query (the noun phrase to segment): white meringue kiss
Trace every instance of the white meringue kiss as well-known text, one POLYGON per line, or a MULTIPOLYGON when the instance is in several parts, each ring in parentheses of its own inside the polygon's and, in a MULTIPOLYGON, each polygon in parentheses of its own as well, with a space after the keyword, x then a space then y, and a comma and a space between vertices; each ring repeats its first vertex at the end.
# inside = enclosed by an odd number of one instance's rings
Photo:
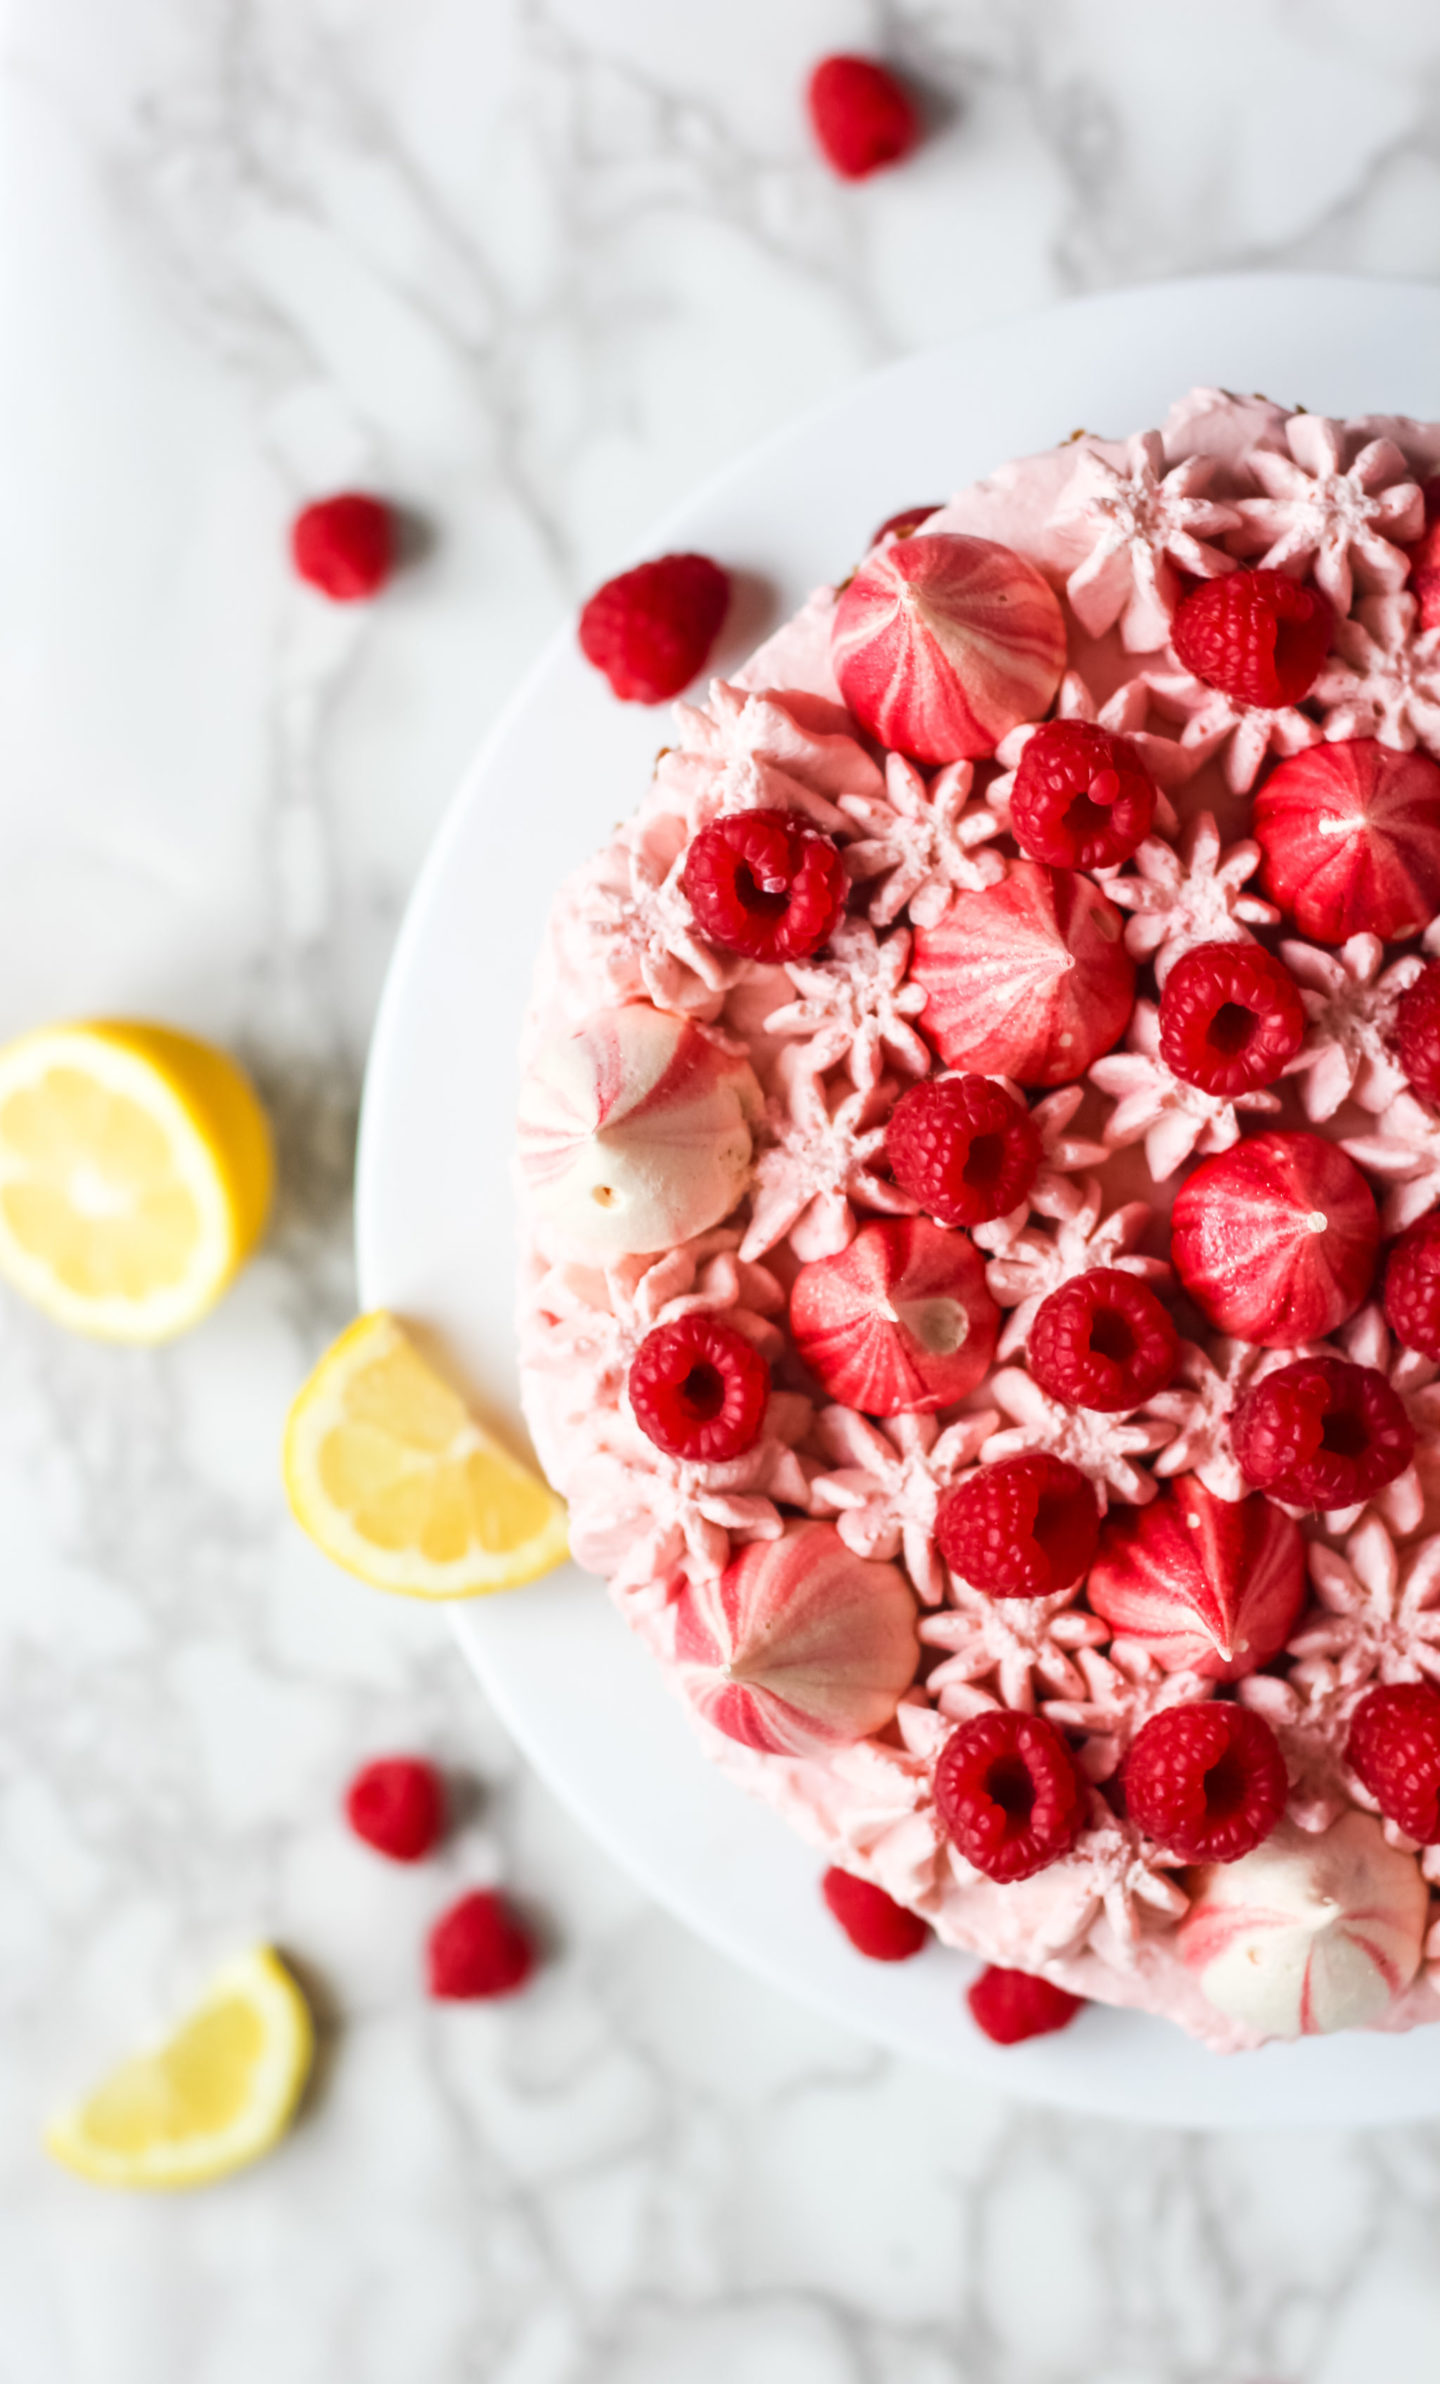
POLYGON ((1211 1866, 1200 1874, 1191 1910, 1178 1935, 1178 1950, 1214 2008, 1267 2037, 1289 2039, 1364 2026, 1377 2020, 1419 1969, 1429 1894, 1414 1857, 1388 1845, 1378 1821, 1352 1810, 1322 1834, 1309 1834, 1284 1821, 1264 1844, 1232 1864, 1211 1866))
POLYGON ((539 1239, 550 1257, 598 1263, 680 1244, 725 1218, 746 1190, 752 1153, 751 1128, 763 1101, 749 1063, 725 1052, 687 1020, 637 1002, 595 1014, 575 1035, 554 1037, 539 1050, 522 1083, 518 1116, 519 1161, 539 1239))

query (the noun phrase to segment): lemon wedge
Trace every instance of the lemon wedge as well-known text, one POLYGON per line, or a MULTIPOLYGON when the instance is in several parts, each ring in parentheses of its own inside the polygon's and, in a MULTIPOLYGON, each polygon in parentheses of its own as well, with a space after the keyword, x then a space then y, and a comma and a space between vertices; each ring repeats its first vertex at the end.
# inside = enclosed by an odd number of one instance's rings
POLYGON ((224 1053, 168 1028, 114 1020, 61 1026, 32 1033, 0 1050, 0 1273, 55 1321, 93 1335, 131 1343, 156 1343, 187 1329, 209 1311, 260 1237, 272 1196, 273 1166, 268 1124, 250 1082, 224 1053))
POLYGON ((314 2038, 310 2012, 295 1980, 271 1948, 262 1945, 227 1966, 216 1976, 203 2000, 163 2046, 122 2063, 92 2094, 58 2114, 46 2130, 45 2146, 56 2160, 95 2183, 132 2188, 175 2189, 208 2184, 257 2159, 273 2147, 291 2122, 311 2066, 314 2038))
POLYGON ((327 1556, 375 1586, 421 1598, 460 1598, 521 1585, 556 1567, 567 1555, 565 1509, 553 1492, 480 1426, 452 1387, 429 1365, 394 1316, 380 1310, 360 1317, 333 1345, 299 1393, 288 1416, 283 1459, 286 1490, 296 1519, 327 1556))

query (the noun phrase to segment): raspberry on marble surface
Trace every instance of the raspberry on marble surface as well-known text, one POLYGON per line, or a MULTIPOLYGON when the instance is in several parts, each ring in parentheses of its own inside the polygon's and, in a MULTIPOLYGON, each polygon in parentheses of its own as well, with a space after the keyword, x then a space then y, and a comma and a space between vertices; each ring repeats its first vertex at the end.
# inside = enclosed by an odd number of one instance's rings
POLYGON ((460 1897, 433 1925, 426 1945, 429 1995, 438 2000, 491 2000, 514 1993, 526 1983, 535 1968, 538 1953, 532 1938, 501 1892, 478 1889, 460 1897))
MULTIPOLYGON (((900 78, 883 62, 858 54, 834 54, 820 61, 810 75, 807 92, 808 111, 816 141, 829 166, 844 180, 861 180, 902 161, 917 147, 923 128, 913 99, 900 78)), ((881 537, 894 523, 882 525, 881 537)))
POLYGON ((445 1827, 445 1796, 441 1774, 423 1757, 380 1757, 367 1763, 354 1777, 346 1793, 345 1808, 350 1827, 368 1846, 394 1860, 407 1863, 422 1860, 438 1843, 445 1827))
POLYGON ((987 1877, 1006 1884, 1029 1878, 1067 1853, 1080 1833, 1087 1810, 1084 1787, 1068 1745, 1052 1725, 1035 1715, 996 1710, 978 1715, 958 1727, 947 1742, 935 1770, 935 1797, 940 1820, 960 1856, 987 1877))
POLYGON ((1033 1185, 1041 1160, 1041 1140, 1023 1103, 991 1078, 971 1074, 929 1079, 903 1092, 887 1124, 886 1152, 897 1182, 940 1224, 970 1227, 1005 1215, 1023 1201, 1033 1185))
POLYGON ((1079 1581, 1093 1559, 1099 1535, 1100 1507, 1091 1482, 1075 1467, 1042 1451, 984 1467, 948 1495, 937 1514, 936 1537, 947 1564, 970 1584, 998 1598, 1049 1597, 1079 1581))
POLYGON ((1375 1687, 1361 1701, 1352 1718, 1346 1751, 1350 1765, 1387 1818, 1419 1845, 1440 1843, 1440 1691, 1426 1681, 1375 1687))
POLYGON ((628 1371, 628 1397, 637 1422, 650 1440, 667 1456, 701 1464, 727 1462, 747 1453, 760 1436, 772 1387, 768 1362, 745 1334, 723 1318, 697 1309, 656 1328, 643 1341, 628 1371))
POLYGON ((1248 1482, 1296 1509, 1320 1512, 1344 1509, 1365 1500, 1404 1471, 1413 1456, 1416 1432, 1397 1393, 1376 1368, 1359 1366, 1329 1354, 1305 1358, 1268 1375, 1246 1394, 1231 1422, 1235 1453, 1248 1482))
POLYGON ((1270 1835, 1284 1812, 1287 1789, 1285 1765, 1274 1732, 1260 1715, 1234 1703, 1217 1700, 1171 1708, 1148 1721, 1133 1741, 1121 1771, 1126 1811, 1153 1840, 1188 1862, 1231 1862, 1250 1852, 1270 1835))
POLYGON ((679 552, 649 561, 606 581, 586 602, 579 617, 578 638, 583 654, 608 680, 613 693, 622 701, 656 704, 679 695, 702 668, 724 621, 731 594, 730 576, 707 556, 679 552))
POLYGON ((291 554, 298 577, 336 603, 362 602, 378 594, 390 577, 394 566, 395 526, 393 511, 382 499, 362 492, 344 492, 308 505, 296 517, 291 528, 291 554))
POLYGON ((1100 1268, 1074 1278, 1042 1302, 1029 1332, 1028 1355, 1031 1373, 1043 1391, 1063 1403, 1109 1414, 1128 1413, 1170 1383, 1178 1357, 1179 1337, 1167 1310, 1149 1287, 1121 1270, 1100 1268))
POLYGON ((992 1965, 986 1967, 967 1989, 966 2000, 977 2026, 991 2042, 1007 2047, 1062 2030, 1072 2022, 1084 2007, 1084 1999, 1036 1975, 992 1965))

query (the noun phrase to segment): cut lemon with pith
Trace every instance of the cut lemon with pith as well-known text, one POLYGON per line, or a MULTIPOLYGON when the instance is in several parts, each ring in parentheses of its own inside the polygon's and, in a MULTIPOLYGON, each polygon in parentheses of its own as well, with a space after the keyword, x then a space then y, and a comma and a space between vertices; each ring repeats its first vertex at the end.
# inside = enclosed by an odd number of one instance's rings
POLYGON ((168 1028, 116 1021, 61 1026, 32 1033, 0 1050, 0 1273, 56 1321, 92 1335, 133 1343, 161 1342, 194 1324, 211 1308, 261 1236, 274 1180, 267 1119, 247 1078, 223 1052, 168 1028))
POLYGON ((256 2160, 276 2144, 292 2119, 311 2066, 314 2042, 310 2013, 297 1983, 271 1948, 260 1947, 222 1969, 197 2007, 163 2046, 121 2064, 92 2094, 59 2114, 46 2131, 45 2146, 58 2161, 96 2183, 127 2187, 172 2189, 204 2185, 256 2160))
POLYGON ((380 1310, 359 1318, 328 1351, 293 1403, 285 1435, 283 1478, 298 1523, 329 1557, 375 1586, 426 1599, 459 1598, 522 1585, 559 1565, 568 1554, 564 1505, 546 1485, 484 1430, 449 1384, 429 1365, 394 1316, 380 1310))

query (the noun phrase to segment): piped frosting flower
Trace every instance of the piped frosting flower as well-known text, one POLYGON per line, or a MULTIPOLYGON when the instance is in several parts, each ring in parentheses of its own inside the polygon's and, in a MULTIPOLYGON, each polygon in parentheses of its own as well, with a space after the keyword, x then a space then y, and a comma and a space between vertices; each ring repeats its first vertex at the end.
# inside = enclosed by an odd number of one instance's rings
POLYGON ((1389 1186, 1381 1216, 1385 1232, 1395 1234, 1430 1210, 1440 1198, 1440 1120, 1408 1090, 1400 1093, 1381 1115, 1375 1133, 1343 1140, 1340 1147, 1364 1170, 1389 1186))
POLYGON ((1308 1562, 1318 1607, 1309 1613, 1288 1650, 1295 1662, 1289 1678, 1328 1711, 1349 1711, 1367 1686, 1428 1679, 1440 1681, 1440 1534, 1400 1551, 1384 1521, 1372 1516, 1347 1538, 1343 1555, 1320 1542, 1311 1545, 1308 1562))
POLYGON ((1210 542, 1238 526, 1241 517, 1234 506, 1209 497, 1216 469, 1213 459, 1194 455, 1167 469, 1161 433, 1151 430, 1127 440, 1124 469, 1109 462, 1092 447, 1080 447, 1072 473, 1051 516, 1049 527, 1075 526, 1091 536, 1090 551, 1069 576, 1065 593, 1087 633, 1096 638, 1119 622, 1124 645, 1130 650, 1147 651, 1165 645, 1179 592, 1178 570, 1207 579, 1234 569, 1233 558, 1210 542))
POLYGON ((598 1005, 648 998, 658 1007, 714 1018, 737 968, 701 936, 681 880, 686 839, 683 823, 672 815, 652 815, 636 824, 572 876, 563 896, 565 929, 556 976, 576 1018, 589 1016, 598 1005))
POLYGON ((966 1415, 944 1428, 933 1415, 904 1414, 878 1424, 844 1407, 830 1406, 816 1418, 815 1440, 836 1470, 817 1473, 811 1485, 814 1512, 835 1515, 840 1536, 857 1555, 886 1562, 900 1556, 924 1604, 938 1606, 945 1593, 945 1570, 935 1546, 934 1523, 940 1500, 974 1465, 979 1450, 1000 1420, 993 1409, 966 1415))
POLYGON ((1353 618, 1336 623, 1333 653, 1314 685, 1313 697, 1325 710, 1324 734, 1329 741, 1373 737, 1396 750, 1411 751, 1419 741, 1433 754, 1440 754, 1440 628, 1416 633, 1418 609, 1414 597, 1404 591, 1362 599, 1353 618))
POLYGON ((1320 726, 1295 706, 1251 707, 1189 673, 1171 652, 1160 667, 1144 673, 1157 706, 1166 716, 1183 721, 1180 742, 1198 765, 1219 758, 1228 787, 1237 794, 1250 791, 1269 753, 1287 757, 1320 741, 1320 726))
POLYGON ((747 690, 714 680, 702 708, 682 702, 675 705, 676 743, 659 758, 651 798, 653 804, 683 813, 690 836, 719 815, 750 808, 778 807, 801 810, 820 828, 844 841, 853 831, 838 803, 843 794, 876 795, 884 791, 881 771, 857 740, 838 726, 833 730, 805 728, 780 694, 747 690))
POLYGON ((1045 1598, 996 1599, 951 1575, 948 1605, 941 1611, 922 1618, 918 1628, 923 1643, 948 1651, 945 1660, 931 1670, 926 1686, 942 1713, 959 1721, 1000 1705, 1030 1713, 1042 1692, 1059 1698, 1084 1695, 1085 1682, 1074 1661, 1078 1650, 1104 1643, 1109 1627, 1076 1605, 1079 1586, 1045 1598))
POLYGON ((1308 1021, 1306 1040, 1285 1074, 1301 1078, 1299 1089, 1308 1117, 1317 1123, 1329 1119, 1348 1098, 1373 1113, 1382 1113, 1404 1088, 1406 1079, 1390 1044, 1399 995, 1417 978, 1424 964, 1420 956, 1408 953, 1384 970, 1384 947, 1378 937, 1363 932, 1352 937, 1336 951, 1288 940, 1280 945, 1280 956, 1299 986, 1308 1021))
POLYGON ((970 761, 956 762, 939 771, 928 784, 908 758, 893 752, 886 757, 885 795, 843 794, 839 804, 858 836, 845 849, 845 865, 853 880, 871 887, 867 912, 874 927, 886 927, 905 910, 916 925, 934 926, 957 889, 978 891, 999 881, 1007 866, 1001 854, 985 848, 1001 831, 1002 823, 988 803, 969 801, 974 772, 970 761))
POLYGON ((1091 1082, 1117 1102, 1104 1128, 1106 1146, 1116 1150, 1143 1139, 1148 1168, 1155 1182, 1167 1180, 1191 1153, 1211 1154, 1231 1147, 1241 1136, 1241 1113, 1274 1114, 1282 1107, 1278 1095, 1261 1088, 1228 1097, 1210 1094, 1176 1076, 1161 1056, 1159 1010, 1153 1002, 1137 1001, 1127 1039, 1128 1051, 1104 1056, 1090 1067, 1091 1082))
POLYGON ((1070 1132, 1072 1120, 1086 1097, 1084 1084, 1064 1086, 1035 1103, 1028 1115, 1041 1143, 1041 1162, 1027 1199, 1003 1216, 972 1227, 972 1240, 995 1257, 1008 1252, 1024 1232, 1031 1214, 1037 1214, 1056 1222, 1072 1221, 1080 1215, 1089 1197, 1089 1172, 1103 1164, 1108 1154, 1103 1145, 1070 1132), (1078 1185, 1073 1178, 1083 1171, 1086 1183, 1078 1185))
POLYGON ((773 1396, 762 1439, 741 1457, 723 1464, 698 1465, 669 1459, 622 1422, 611 1438, 584 1458, 567 1481, 572 1551, 578 1563, 600 1574, 640 1612, 653 1611, 677 1595, 686 1577, 716 1578, 730 1561, 732 1541, 778 1539, 785 1525, 776 1501, 803 1508, 808 1502, 807 1475, 790 1442, 808 1429, 810 1403, 792 1393, 773 1396))
POLYGON ((1211 941, 1250 940, 1251 927, 1276 924, 1280 914, 1272 904, 1246 889, 1262 858, 1258 842, 1246 838, 1223 850, 1213 814, 1200 814, 1188 829, 1178 850, 1160 838, 1148 838, 1135 855, 1135 872, 1107 879, 1107 898, 1132 913, 1125 932, 1126 947, 1137 960, 1154 959, 1157 982, 1162 988, 1175 961, 1194 946, 1211 941))
MULTIPOLYGON (((1130 740, 1161 792, 1156 811, 1156 827, 1167 836, 1177 831, 1176 815, 1164 792, 1185 783, 1197 767, 1196 758, 1175 739, 1151 732, 1146 725, 1151 710, 1149 689, 1142 677, 1124 682, 1104 704, 1098 707, 1082 675, 1073 670, 1065 673, 1054 708, 1054 718, 1092 723, 1130 740)), ((996 816, 997 826, 1009 831, 1011 823, 1010 804, 1017 768, 1025 750, 1041 723, 1024 723, 1009 733, 997 747, 996 758, 1004 767, 987 788, 985 801, 996 816)), ((1112 872, 1100 869, 1093 873, 1108 883, 1112 872)))
POLYGON ((887 1060, 908 1076, 925 1076, 932 1065, 932 1055, 912 1025, 929 998, 921 985, 907 981, 911 936, 898 929, 882 941, 865 921, 843 917, 831 934, 825 956, 786 964, 786 971, 799 998, 772 1012, 764 1023, 770 1036, 804 1038, 794 1049, 795 1069, 816 1077, 843 1061, 856 1088, 869 1092, 880 1081, 887 1060))
POLYGON ((1136 1249, 1154 1214, 1144 1202, 1131 1202, 1102 1217, 1103 1193, 1097 1178, 1085 1182, 1077 1206, 1049 1227, 1033 1225, 1020 1233, 987 1266, 987 1285, 997 1304, 1012 1311, 1001 1334, 997 1354, 1003 1359, 1023 1347, 1041 1302, 1064 1283, 1095 1268, 1116 1268, 1151 1284, 1168 1281, 1170 1270, 1165 1260, 1139 1255, 1136 1249))
POLYGON ((1371 440, 1346 464, 1347 434, 1343 424, 1318 415, 1292 414, 1285 423, 1288 456, 1261 446, 1253 449, 1247 461, 1265 493, 1239 501, 1245 551, 1257 555, 1260 567, 1285 571, 1297 578, 1311 575, 1342 617, 1350 611, 1354 584, 1365 590, 1393 590, 1403 585, 1409 562, 1401 548, 1421 535, 1424 525, 1423 496, 1400 449, 1388 438, 1371 440))
POLYGON ((1065 1406, 1049 1397, 1026 1371, 1006 1366, 987 1385, 988 1393, 1014 1424, 989 1438, 980 1452, 985 1464, 1033 1451, 1047 1451, 1078 1467, 1092 1481, 1103 1511, 1112 1497, 1126 1504, 1146 1505, 1158 1494, 1154 1476, 1133 1462, 1136 1457, 1152 1455, 1173 1437, 1174 1425, 1146 1409, 1124 1416, 1065 1406))
POLYGON ((805 1260, 831 1255, 848 1246, 856 1228, 853 1203, 887 1215, 915 1214, 916 1204, 874 1169, 883 1156, 886 1120, 893 1090, 882 1083, 870 1091, 857 1090, 835 1097, 811 1071, 785 1069, 789 1101, 774 1105, 766 1131, 769 1139, 754 1164, 751 1220, 740 1249, 742 1258, 758 1259, 788 1234, 797 1255, 805 1260))

